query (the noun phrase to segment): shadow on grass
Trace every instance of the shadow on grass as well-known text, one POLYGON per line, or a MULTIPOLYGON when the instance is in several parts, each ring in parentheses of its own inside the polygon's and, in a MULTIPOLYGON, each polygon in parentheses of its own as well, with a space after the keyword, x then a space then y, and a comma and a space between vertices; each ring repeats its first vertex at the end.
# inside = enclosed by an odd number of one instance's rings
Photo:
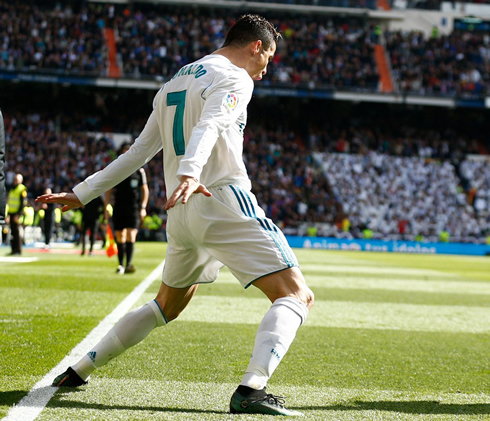
POLYGON ((16 390, 12 391, 6 391, 0 392, 0 405, 12 406, 17 403, 24 397, 29 393, 29 391, 21 390, 16 390))
POLYGON ((369 402, 359 401, 349 404, 344 404, 320 406, 304 406, 291 408, 298 410, 314 410, 337 411, 364 411, 368 410, 387 411, 414 414, 463 414, 467 415, 490 414, 490 404, 483 403, 479 404, 457 404, 441 403, 437 401, 373 401, 369 402))
POLYGON ((227 412, 223 411, 187 408, 180 408, 162 407, 152 406, 130 405, 110 405, 106 404, 90 403, 60 399, 55 395, 48 404, 48 407, 63 408, 75 408, 101 410, 120 410, 139 411, 162 412, 189 413, 216 414, 226 414, 227 412))

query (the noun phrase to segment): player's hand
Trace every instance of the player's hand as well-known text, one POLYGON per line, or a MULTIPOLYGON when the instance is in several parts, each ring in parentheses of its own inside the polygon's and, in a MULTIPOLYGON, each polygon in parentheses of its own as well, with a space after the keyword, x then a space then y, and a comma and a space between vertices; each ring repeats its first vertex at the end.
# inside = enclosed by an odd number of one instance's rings
POLYGON ((69 211, 67 210, 78 208, 82 206, 82 204, 78 198, 74 193, 68 193, 64 192, 60 193, 47 194, 40 196, 35 199, 35 202, 48 203, 58 203, 64 205, 61 210, 64 212, 69 211))
POLYGON ((164 206, 164 209, 167 210, 175 206, 175 205, 180 198, 182 198, 182 204, 186 204, 190 196, 195 193, 199 193, 203 194, 207 197, 211 197, 212 195, 205 186, 199 183, 195 178, 186 176, 181 176, 181 184, 177 187, 164 206))

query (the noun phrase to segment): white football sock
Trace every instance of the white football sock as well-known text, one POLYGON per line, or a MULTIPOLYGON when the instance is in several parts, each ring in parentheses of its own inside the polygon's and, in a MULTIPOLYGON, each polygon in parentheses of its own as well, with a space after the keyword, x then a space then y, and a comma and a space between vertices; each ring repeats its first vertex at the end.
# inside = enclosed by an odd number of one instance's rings
POLYGON ((83 380, 86 380, 95 369, 104 365, 114 358, 141 341, 155 328, 167 324, 167 321, 157 302, 153 300, 135 309, 123 316, 97 345, 77 363, 72 367, 83 380))
POLYGON ((308 309, 306 305, 298 299, 291 297, 285 297, 276 300, 265 315, 258 329, 253 352, 249 365, 243 378, 240 384, 246 386, 259 390, 265 387, 269 379, 286 353, 295 337, 298 328, 303 324, 307 317, 308 309))

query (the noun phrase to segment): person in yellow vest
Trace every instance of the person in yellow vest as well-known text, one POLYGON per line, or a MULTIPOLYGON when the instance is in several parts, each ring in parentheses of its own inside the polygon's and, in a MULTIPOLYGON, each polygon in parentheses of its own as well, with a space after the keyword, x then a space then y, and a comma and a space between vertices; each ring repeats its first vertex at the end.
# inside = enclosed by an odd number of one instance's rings
POLYGON ((23 225, 24 227, 28 226, 32 226, 34 223, 35 215, 35 211, 34 207, 30 206, 30 204, 26 204, 28 205, 24 206, 23 213, 23 225))
POLYGON ((308 237, 316 237, 318 233, 318 228, 316 226, 312 225, 307 227, 307 232, 306 232, 308 237))
POLYGON ((371 229, 367 228, 362 231, 364 240, 365 239, 372 239, 374 234, 374 233, 371 229))
POLYGON ((7 217, 11 232, 11 247, 12 249, 10 255, 20 255, 22 251, 22 234, 23 212, 27 197, 27 189, 23 184, 23 176, 20 174, 16 174, 14 178, 13 188, 9 191, 8 198, 8 213, 7 217))
POLYGON ((450 239, 450 233, 448 231, 444 230, 439 233, 439 241, 441 242, 448 243, 450 239))
POLYGON ((349 219, 346 216, 342 221, 342 231, 345 232, 349 232, 350 230, 351 223, 349 219))

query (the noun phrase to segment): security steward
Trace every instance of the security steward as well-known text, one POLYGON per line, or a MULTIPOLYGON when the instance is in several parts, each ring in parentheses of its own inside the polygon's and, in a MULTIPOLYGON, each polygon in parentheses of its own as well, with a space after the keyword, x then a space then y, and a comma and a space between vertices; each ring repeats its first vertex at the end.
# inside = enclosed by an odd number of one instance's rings
POLYGON ((11 232, 12 239, 11 240, 11 247, 12 249, 10 255, 21 255, 23 239, 22 238, 23 211, 27 200, 27 189, 23 182, 23 176, 20 174, 16 174, 14 178, 13 187, 9 192, 8 197, 8 213, 7 217, 11 232))

